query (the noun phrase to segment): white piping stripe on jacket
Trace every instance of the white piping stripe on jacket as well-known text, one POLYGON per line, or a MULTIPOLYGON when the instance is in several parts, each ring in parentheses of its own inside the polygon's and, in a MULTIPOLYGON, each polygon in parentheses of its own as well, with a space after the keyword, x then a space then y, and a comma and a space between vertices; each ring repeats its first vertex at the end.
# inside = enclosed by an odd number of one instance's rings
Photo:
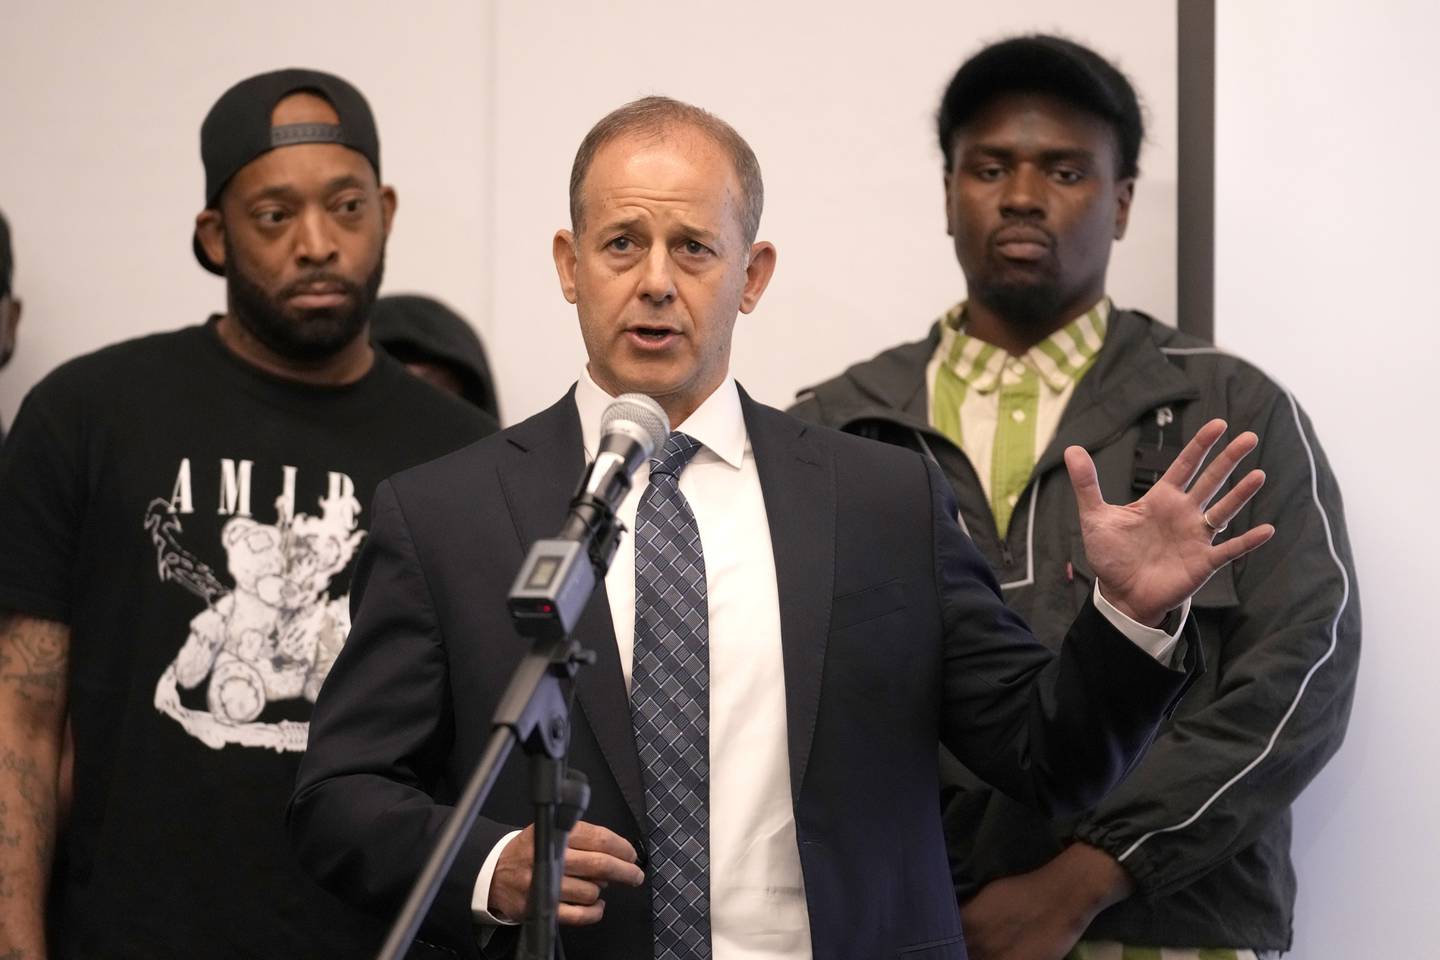
MULTIPOLYGON (((1348 604, 1350 586, 1348 574, 1335 548, 1330 520, 1318 494, 1318 475, 1313 452, 1298 411, 1298 406, 1292 394, 1282 386, 1281 390, 1289 403, 1309 463, 1312 501, 1320 515, 1325 532, 1328 548, 1342 580, 1342 594, 1339 606, 1330 624, 1330 646, 1306 673, 1290 705, 1281 718, 1263 750, 1259 755, 1224 784, 1187 819, 1174 825, 1150 831, 1139 838, 1116 859, 1122 863, 1151 838, 1159 834, 1179 831, 1193 824, 1229 789, 1260 764, 1271 752, 1275 743, 1296 709, 1316 671, 1332 657, 1338 642, 1338 623, 1348 604)), ((1162 348, 1162 352, 1168 354, 1222 354, 1219 350, 1212 348, 1162 348)))
POLYGON ((1034 562, 1033 535, 1036 507, 1040 482, 1040 478, 1036 476, 1033 486, 1030 490, 1030 500, 1027 515, 1026 551, 1027 571, 1024 579, 1000 584, 1001 591, 1032 585, 1035 581, 1034 562))

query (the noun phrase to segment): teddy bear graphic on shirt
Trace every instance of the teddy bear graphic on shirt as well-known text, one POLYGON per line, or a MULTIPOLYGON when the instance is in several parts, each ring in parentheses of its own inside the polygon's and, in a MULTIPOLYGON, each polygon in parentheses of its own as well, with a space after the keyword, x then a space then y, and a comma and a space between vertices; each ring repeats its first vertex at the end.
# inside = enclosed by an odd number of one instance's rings
POLYGON ((152 502, 145 523, 158 552, 161 579, 175 581, 206 601, 207 607, 191 619, 188 637, 157 683, 154 705, 202 742, 216 750, 228 744, 297 752, 305 750, 309 723, 290 719, 262 720, 266 707, 281 701, 304 699, 313 702, 349 631, 348 597, 330 598, 330 582, 348 566, 365 535, 357 529, 358 501, 352 496, 321 498, 319 517, 300 513, 288 517, 284 499, 277 500, 278 522, 266 525, 246 516, 233 516, 220 531, 233 588, 224 586, 210 568, 179 545, 180 522, 164 498, 152 502), (205 689, 206 711, 184 705, 179 690, 205 689))

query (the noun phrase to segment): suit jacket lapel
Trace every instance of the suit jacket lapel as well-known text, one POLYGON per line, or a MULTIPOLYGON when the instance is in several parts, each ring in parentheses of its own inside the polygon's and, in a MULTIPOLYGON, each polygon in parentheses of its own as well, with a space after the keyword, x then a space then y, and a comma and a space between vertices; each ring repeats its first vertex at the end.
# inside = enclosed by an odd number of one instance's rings
MULTIPOLYGON (((535 540, 554 536, 563 521, 585 463, 581 428, 572 390, 559 403, 509 431, 507 438, 516 452, 502 468, 501 481, 520 542, 527 549, 535 540)), ((644 826, 644 795, 625 686, 604 582, 600 582, 576 628, 572 638, 597 655, 595 664, 580 669, 575 694, 630 810, 640 826, 644 826)))
POLYGON ((827 451, 809 439, 808 433, 816 428, 752 401, 742 388, 740 395, 748 432, 759 475, 772 542, 780 609, 792 799, 798 801, 808 760, 817 712, 833 595, 836 504, 834 469, 827 451))

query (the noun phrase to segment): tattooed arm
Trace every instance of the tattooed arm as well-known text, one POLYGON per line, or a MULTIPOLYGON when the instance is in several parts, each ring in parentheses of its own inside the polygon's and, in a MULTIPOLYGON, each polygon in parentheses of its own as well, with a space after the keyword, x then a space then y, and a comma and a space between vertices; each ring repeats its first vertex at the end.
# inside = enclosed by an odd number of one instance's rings
POLYGON ((64 624, 0 611, 0 960, 40 960, 45 956, 44 907, 55 838, 55 815, 60 748, 65 719, 70 632, 64 624))

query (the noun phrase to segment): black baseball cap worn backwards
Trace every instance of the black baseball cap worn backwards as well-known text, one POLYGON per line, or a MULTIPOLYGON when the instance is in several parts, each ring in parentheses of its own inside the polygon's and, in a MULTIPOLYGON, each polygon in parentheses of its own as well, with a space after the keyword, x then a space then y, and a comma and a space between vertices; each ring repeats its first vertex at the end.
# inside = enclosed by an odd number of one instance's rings
MULTIPOLYGON (((216 208, 221 192, 239 170, 263 154, 277 148, 304 143, 336 143, 361 153, 380 177, 379 142, 373 115, 365 98, 354 86, 334 75, 309 69, 291 68, 253 76, 234 85, 215 102, 201 125, 201 154, 206 176, 205 207, 216 208), (271 119, 276 104, 290 95, 304 92, 313 93, 328 101, 340 120, 338 124, 306 123, 272 126, 271 119)), ((209 271, 223 276, 224 270, 207 257, 196 235, 191 243, 198 262, 209 271)))

